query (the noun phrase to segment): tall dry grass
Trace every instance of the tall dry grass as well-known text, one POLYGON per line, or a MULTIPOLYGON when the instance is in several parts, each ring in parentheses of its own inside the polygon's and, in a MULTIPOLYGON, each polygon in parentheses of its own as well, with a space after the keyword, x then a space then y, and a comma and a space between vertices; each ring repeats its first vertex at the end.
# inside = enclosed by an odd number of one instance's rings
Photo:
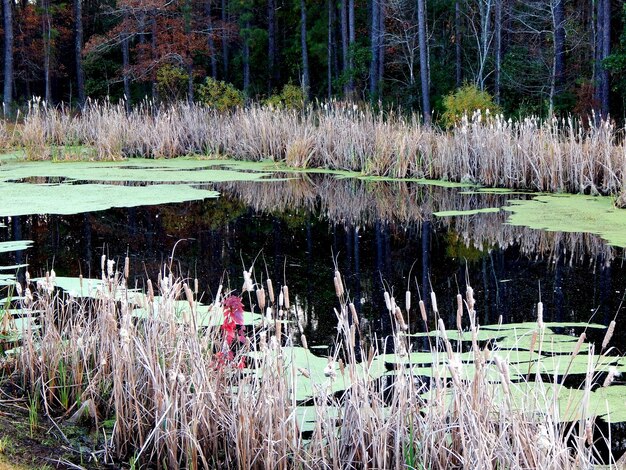
POLYGON ((199 105, 179 104, 160 108, 147 101, 127 114, 122 104, 89 102, 82 115, 74 115, 65 107, 50 108, 33 100, 21 129, 19 144, 25 148, 28 159, 49 158, 49 146, 85 145, 94 147, 98 159, 116 159, 127 157, 169 158, 189 154, 209 154, 248 160, 274 159, 296 167, 317 167, 360 171, 367 174, 397 177, 412 177, 476 182, 489 186, 555 191, 619 194, 624 183, 625 153, 622 129, 617 129, 612 121, 600 121, 586 128, 573 118, 545 120, 530 117, 519 121, 506 120, 503 116, 465 116, 458 125, 447 131, 421 125, 417 115, 407 117, 397 112, 378 112, 344 103, 332 103, 308 108, 304 111, 278 110, 254 104, 228 113, 222 113, 199 105))
MULTIPOLYGON (((425 312, 422 302, 412 308, 410 291, 402 308, 385 292, 385 299, 394 324, 393 333, 382 342, 367 336, 346 293, 339 272, 333 276, 337 295, 337 342, 327 360, 322 380, 312 386, 312 394, 305 404, 298 400, 298 383, 309 381, 314 372, 313 364, 297 367, 293 345, 307 347, 296 308, 285 287, 254 285, 250 274, 244 273, 244 288, 256 290, 257 296, 242 296, 249 308, 264 311, 265 321, 252 329, 234 347, 226 345, 223 328, 198 325, 198 292, 166 269, 159 274, 158 297, 149 283, 146 294, 139 295, 126 289, 127 276, 102 259, 102 282, 94 301, 86 302, 70 296, 60 296, 54 288, 55 276, 52 272, 36 284, 23 285, 22 308, 42 329, 25 327, 17 370, 23 385, 40 399, 42 409, 55 418, 72 415, 80 407, 106 436, 106 459, 118 461, 131 459, 142 465, 164 468, 525 468, 558 469, 590 468, 599 460, 595 440, 587 441, 595 426, 587 402, 573 403, 581 426, 565 424, 548 385, 538 382, 533 394, 522 395, 522 403, 536 403, 539 395, 541 406, 521 407, 515 388, 523 388, 524 382, 514 382, 507 361, 490 359, 489 351, 477 341, 476 306, 471 288, 460 302, 456 325, 471 332, 472 342, 467 363, 448 339, 446 328, 435 312, 425 312), (436 324, 440 335, 431 345, 436 356, 430 381, 419 381, 418 367, 409 360, 408 317, 420 311, 427 324, 436 324), (406 366, 384 377, 375 368, 385 352, 406 366), (350 381, 351 386, 339 394, 333 392, 334 382, 350 381), (136 303, 143 304, 147 313, 138 319, 131 315, 136 303), (298 409, 308 404, 311 423, 306 423, 298 409), (179 314, 179 301, 184 301, 187 313, 179 314), (102 422, 113 419, 115 423, 111 431, 102 422)), ((598 379, 590 365, 583 390, 590 391, 598 379)), ((226 297, 219 293, 213 305, 218 316, 226 297)), ((541 349, 542 334, 536 348, 541 349)))

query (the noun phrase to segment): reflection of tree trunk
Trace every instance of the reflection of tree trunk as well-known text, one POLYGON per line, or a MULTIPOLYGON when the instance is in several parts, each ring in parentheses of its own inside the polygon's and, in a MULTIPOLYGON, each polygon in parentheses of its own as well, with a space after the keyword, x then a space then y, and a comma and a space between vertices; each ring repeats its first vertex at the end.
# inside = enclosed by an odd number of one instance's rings
POLYGON ((560 242, 555 250, 557 254, 557 258, 555 262, 554 275, 554 308, 555 314, 551 317, 551 321, 558 322, 562 322, 564 319, 564 305, 563 282, 564 261, 564 257, 561 253, 563 252, 561 243, 560 242))
MULTIPOLYGON (((14 241, 18 241, 22 240, 22 216, 12 217, 12 238, 14 241)), ((22 264, 24 259, 23 255, 23 251, 18 250, 14 252, 14 260, 15 264, 22 264)))
MULTIPOLYGON (((384 236, 381 225, 381 222, 377 220, 374 226, 376 250, 376 265, 375 265, 377 277, 384 276, 385 265, 384 254, 384 236)), ((390 314, 385 305, 380 302, 381 292, 375 292, 375 301, 373 302, 375 310, 380 311, 380 318, 381 334, 385 336, 391 333, 392 329, 391 330, 390 314)), ((385 291, 385 286, 381 284, 382 291, 385 291)))
POLYGON ((489 282, 487 268, 487 259, 483 255, 481 265, 483 282, 484 296, 484 313, 483 324, 490 324, 491 321, 490 316, 490 295, 489 282))
MULTIPOLYGON (((430 274, 430 248, 431 226, 431 221, 427 219, 422 222, 421 239, 422 271, 422 277, 421 286, 422 292, 421 297, 425 304, 427 312, 430 310, 430 291, 429 287, 430 281, 429 282, 430 274)), ((426 351, 429 347, 430 343, 425 336, 423 340, 422 346, 426 351)), ((427 328, 425 324, 423 328, 427 328)))
POLYGON ((89 213, 83 213, 83 232, 84 254, 85 259, 87 266, 86 274, 89 276, 91 275, 92 263, 92 228, 89 217, 89 213))
POLYGON ((353 230, 354 242, 353 241, 354 257, 354 278, 355 292, 354 301, 356 310, 360 315, 361 307, 361 302, 360 304, 361 296, 361 285, 360 262, 360 247, 359 230, 356 226, 353 230))

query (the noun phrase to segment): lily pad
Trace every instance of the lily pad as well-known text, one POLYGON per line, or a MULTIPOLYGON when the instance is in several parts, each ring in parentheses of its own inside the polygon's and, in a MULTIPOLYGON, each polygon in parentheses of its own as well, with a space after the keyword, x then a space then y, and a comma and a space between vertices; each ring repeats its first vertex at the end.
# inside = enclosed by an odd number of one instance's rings
MULTIPOLYGON (((26 250, 28 248, 33 244, 33 241, 27 240, 22 240, 18 241, 14 241, 0 242, 0 253, 20 251, 26 250)), ((4 198, 2 202, 0 204, 4 203, 4 198)))
POLYGON ((465 216, 481 214, 486 213, 496 213, 500 212, 500 208, 494 207, 490 208, 484 208, 468 210, 456 210, 434 212, 433 214, 438 217, 448 217, 465 216))

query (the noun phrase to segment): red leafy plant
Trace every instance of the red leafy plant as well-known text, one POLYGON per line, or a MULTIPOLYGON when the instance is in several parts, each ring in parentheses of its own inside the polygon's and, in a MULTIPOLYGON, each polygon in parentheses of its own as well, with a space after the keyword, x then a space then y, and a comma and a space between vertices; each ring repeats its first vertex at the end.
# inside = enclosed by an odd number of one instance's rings
MULTIPOLYGON (((234 295, 230 295, 223 300, 223 308, 224 320, 221 328, 224 333, 224 342, 223 349, 217 355, 218 366, 222 366, 229 362, 232 362, 235 358, 232 348, 233 343, 236 338, 241 344, 245 343, 245 333, 243 313, 243 304, 240 297, 234 295)), ((245 367, 245 362, 242 356, 237 364, 237 368, 241 368, 245 367)))

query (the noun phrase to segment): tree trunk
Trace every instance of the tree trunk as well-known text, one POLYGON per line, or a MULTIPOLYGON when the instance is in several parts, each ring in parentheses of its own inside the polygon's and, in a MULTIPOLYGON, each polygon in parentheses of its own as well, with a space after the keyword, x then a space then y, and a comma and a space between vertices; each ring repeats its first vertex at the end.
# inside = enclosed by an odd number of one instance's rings
POLYGON ((455 84, 458 89, 461 85, 462 81, 462 65, 461 60, 462 60, 461 37, 461 22, 460 1, 456 0, 455 3, 455 84))
POLYGON ((344 86, 344 98, 347 98, 349 94, 349 86, 347 82, 347 78, 350 73, 349 66, 349 40, 348 27, 347 0, 341 0, 341 25, 342 47, 342 53, 343 71, 344 79, 346 79, 346 82, 344 86))
POLYGON ((353 99, 354 89, 354 63, 353 59, 355 42, 355 17, 354 0, 348 0, 348 12, 349 34, 348 66, 349 70, 349 82, 348 86, 351 100, 353 99))
POLYGON ((602 114, 602 109, 603 98, 602 94, 603 90, 602 81, 602 76, 603 76, 601 63, 602 59, 603 46, 604 6, 604 0, 596 0, 596 20, 595 43, 595 48, 594 55, 595 63, 594 72, 595 78, 594 101, 597 108, 596 111, 598 114, 602 114))
POLYGON ((383 85, 385 53, 385 35, 386 31, 385 26, 385 9, 384 0, 379 0, 379 24, 378 37, 379 41, 378 46, 378 92, 380 97, 383 91, 383 85))
POLYGON ((307 45, 307 28, 306 5, 305 0, 300 0, 301 18, 301 38, 302 60, 303 73, 302 78, 302 85, 304 94, 305 102, 308 101, 310 92, 310 86, 309 67, 307 45))
POLYGON ((278 79, 276 59, 276 11, 275 0, 268 0, 268 48, 269 66, 268 87, 268 91, 271 93, 274 86, 277 86, 279 79, 278 79))
POLYGON ((121 36, 121 40, 123 77, 124 97, 125 108, 127 113, 130 113, 131 102, 130 87, 130 78, 129 71, 130 66, 129 53, 129 36, 126 30, 123 30, 121 36))
POLYGON ((12 105, 13 87, 13 43, 14 39, 12 17, 12 0, 3 0, 4 20, 4 87, 3 102, 5 115, 10 114, 12 105))
POLYGON ((373 103, 376 99, 378 94, 378 86, 379 66, 378 62, 379 58, 379 46, 380 8, 379 0, 371 0, 371 26, 370 30, 371 50, 370 75, 369 86, 370 98, 373 103))
POLYGON ((213 79, 217 79, 217 59, 215 47, 214 34, 212 12, 212 0, 206 0, 205 8, 205 12, 207 17, 207 23, 208 37, 207 44, 210 56, 211 66, 211 76, 213 79))
POLYGON ((248 19, 245 24, 244 40, 243 45, 243 86, 244 92, 247 98, 249 96, 250 78, 250 48, 249 43, 250 23, 248 19))
MULTIPOLYGON (((157 59, 157 26, 156 15, 157 13, 153 10, 151 20, 151 53, 153 62, 156 63, 157 59)), ((157 73, 153 72, 152 77, 152 81, 151 85, 152 89, 152 99, 156 105, 158 101, 158 88, 156 78, 156 74, 157 73)))
MULTIPOLYGON (((602 43, 602 54, 601 59, 603 60, 607 58, 610 54, 611 16, 611 0, 600 0, 604 5, 603 26, 601 30, 603 36, 602 43)), ((606 118, 609 113, 610 84, 609 79, 609 73, 607 69, 601 65, 601 83, 602 93, 601 112, 603 117, 606 118)))
POLYGON ((82 62, 83 29, 82 14, 82 0, 74 0, 75 20, 75 51, 76 73, 78 105, 81 109, 85 106, 85 97, 84 74, 82 62))
POLYGON ((563 89, 565 78, 565 39, 564 16, 564 0, 555 0, 553 17, 554 21, 554 52, 555 56, 554 60, 555 64, 555 79, 556 95, 563 91, 563 89))
POLYGON ((420 71, 422 98, 422 110, 425 124, 430 126, 431 120, 429 83, 428 62, 428 50, 426 28, 426 21, 425 0, 418 0, 418 29, 419 39, 420 61, 420 71))
POLYGON ((332 68, 333 46, 332 48, 333 40, 333 17, 334 9, 333 0, 327 0, 327 5, 328 23, 327 46, 327 97, 329 101, 332 97, 332 68))
POLYGON ((51 104, 52 99, 51 78, 50 64, 51 60, 51 21, 49 7, 49 0, 44 0, 43 5, 42 26, 44 54, 44 78, 45 100, 46 104, 51 104))
POLYGON ((221 0, 221 4, 222 12, 221 10, 222 28, 222 57, 223 73, 223 77, 225 81, 229 81, 229 58, 228 39, 226 27, 229 19, 228 16, 228 0, 221 0))
POLYGON ((494 94, 495 102, 499 104, 501 100, 500 92, 501 78, 501 67, 502 45, 502 4, 503 0, 495 0, 495 17, 494 21, 495 43, 495 81, 494 94))

